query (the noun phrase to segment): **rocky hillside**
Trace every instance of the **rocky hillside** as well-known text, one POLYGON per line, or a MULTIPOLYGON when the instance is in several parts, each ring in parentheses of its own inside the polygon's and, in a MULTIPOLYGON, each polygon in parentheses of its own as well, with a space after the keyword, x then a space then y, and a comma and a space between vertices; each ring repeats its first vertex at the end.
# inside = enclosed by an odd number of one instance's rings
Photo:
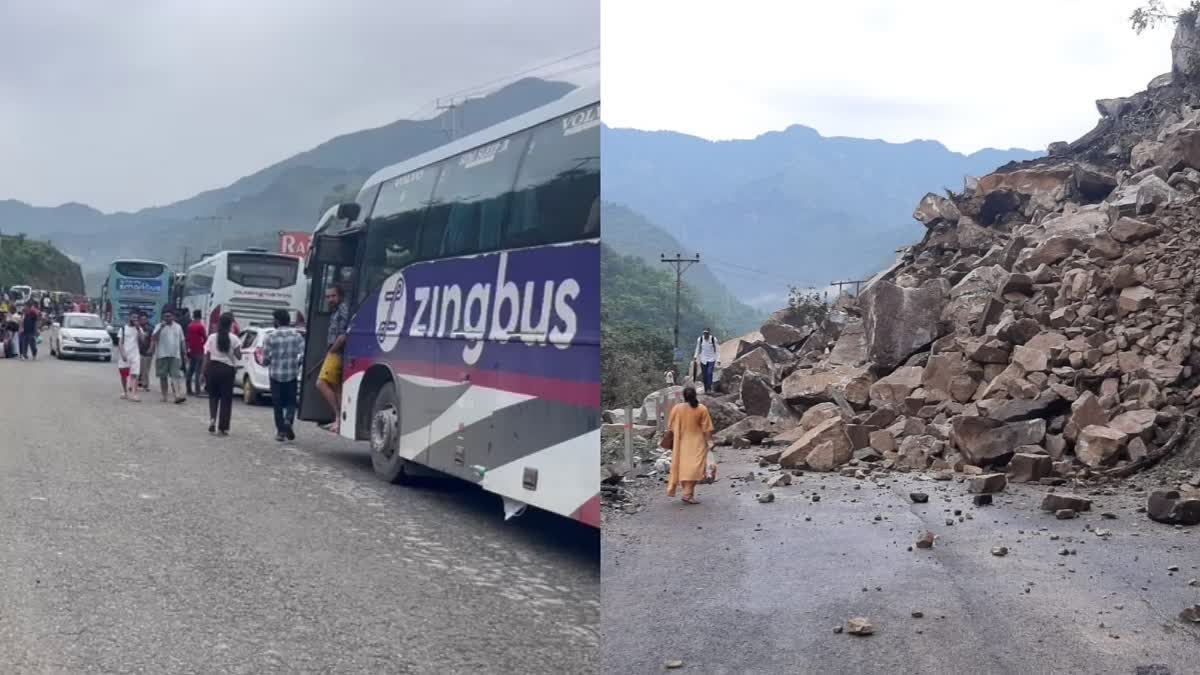
POLYGON ((20 284, 47 290, 57 290, 80 294, 84 293, 84 282, 80 267, 52 245, 46 242, 29 240, 23 236, 12 236, 2 235, 0 239, 0 289, 20 284))
MULTIPOLYGON (((718 443, 767 444, 761 462, 786 469, 841 470, 862 477, 878 470, 922 471, 945 481, 962 474, 988 474, 971 482, 971 490, 986 493, 1002 489, 1007 480, 1080 485, 1131 475, 1193 445, 1191 422, 1200 408, 1200 274, 1194 266, 1200 252, 1200 77, 1178 67, 1132 97, 1098 101, 1101 120, 1094 130, 1073 143, 1054 143, 1047 158, 1005 166, 946 195, 926 194, 912 215, 927 228, 924 239, 816 329, 788 325, 782 313, 735 346, 738 356, 722 373, 724 396, 707 401, 720 429, 718 443)), ((1183 492, 1158 492, 1148 500, 1149 516, 1163 522, 1200 523, 1200 497, 1186 493, 1200 484, 1200 475, 1171 473, 1162 480, 1183 492)), ((1052 509, 1088 508, 1065 497, 1047 500, 1052 509)))

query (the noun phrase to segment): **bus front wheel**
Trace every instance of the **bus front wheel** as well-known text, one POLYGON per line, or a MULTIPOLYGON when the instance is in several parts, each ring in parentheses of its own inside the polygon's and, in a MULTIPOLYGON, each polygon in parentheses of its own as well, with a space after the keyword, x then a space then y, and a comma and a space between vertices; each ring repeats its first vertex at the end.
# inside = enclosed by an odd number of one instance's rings
POLYGON ((408 477, 408 461, 399 455, 400 418, 399 408, 394 385, 390 383, 383 386, 374 398, 370 421, 370 450, 373 469, 378 476, 392 483, 404 483, 408 477))

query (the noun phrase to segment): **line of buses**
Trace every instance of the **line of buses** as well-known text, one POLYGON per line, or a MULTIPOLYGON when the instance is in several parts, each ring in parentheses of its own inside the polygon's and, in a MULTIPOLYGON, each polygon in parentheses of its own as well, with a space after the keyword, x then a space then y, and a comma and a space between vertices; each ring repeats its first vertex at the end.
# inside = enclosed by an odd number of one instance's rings
POLYGON ((343 361, 340 435, 367 443, 376 474, 395 483, 428 469, 474 483, 500 496, 510 517, 530 505, 599 527, 600 364, 600 88, 577 89, 559 100, 380 171, 366 181, 355 201, 334 206, 318 221, 306 261, 258 250, 224 251, 205 258, 177 277, 164 262, 122 259, 111 264, 101 296, 101 315, 109 324, 120 325, 132 310, 148 313, 156 323, 164 305, 199 311, 213 329, 220 314, 232 310, 240 326, 270 324, 273 310, 287 308, 307 330, 299 417, 317 423, 333 422, 333 413, 316 390, 316 377, 325 353, 331 312, 324 292, 335 283, 343 289, 352 313, 343 361))

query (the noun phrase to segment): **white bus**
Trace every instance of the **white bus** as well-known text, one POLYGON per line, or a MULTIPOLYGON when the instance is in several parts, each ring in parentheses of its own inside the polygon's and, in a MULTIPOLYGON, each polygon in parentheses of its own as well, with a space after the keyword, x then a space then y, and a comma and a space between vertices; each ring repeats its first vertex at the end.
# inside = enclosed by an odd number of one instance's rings
POLYGON ((260 248, 236 251, 221 251, 191 266, 185 275, 181 306, 190 314, 198 310, 208 323, 210 330, 215 331, 221 313, 232 312, 239 328, 254 326, 273 326, 273 311, 281 308, 291 311, 295 325, 303 325, 307 288, 307 281, 300 273, 300 261, 294 257, 266 252, 260 248))
POLYGON ((33 289, 27 285, 13 285, 9 291, 10 298, 14 304, 23 305, 31 299, 33 289))

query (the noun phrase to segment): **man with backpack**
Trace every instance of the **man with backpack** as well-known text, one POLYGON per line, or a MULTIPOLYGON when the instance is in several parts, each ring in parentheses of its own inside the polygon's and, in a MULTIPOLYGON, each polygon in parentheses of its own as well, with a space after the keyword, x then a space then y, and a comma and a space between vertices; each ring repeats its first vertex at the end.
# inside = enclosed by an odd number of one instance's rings
POLYGON ((719 365, 719 349, 716 339, 706 327, 697 341, 693 359, 699 363, 705 394, 710 394, 713 389, 713 376, 715 367, 719 365))

